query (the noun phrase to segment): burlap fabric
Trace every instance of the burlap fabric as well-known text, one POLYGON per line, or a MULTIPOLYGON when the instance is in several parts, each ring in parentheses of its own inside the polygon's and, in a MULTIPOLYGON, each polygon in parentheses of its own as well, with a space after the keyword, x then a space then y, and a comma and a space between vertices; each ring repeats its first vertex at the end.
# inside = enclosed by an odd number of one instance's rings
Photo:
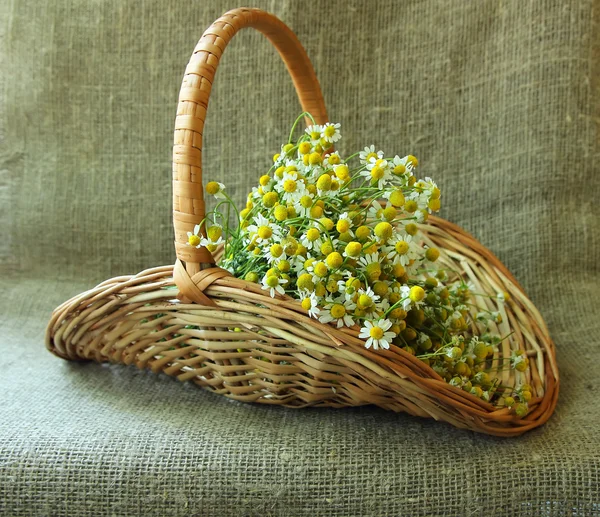
MULTIPOLYGON (((389 151, 418 155, 423 173, 436 179, 443 190, 444 216, 471 231, 507 264, 546 318, 556 344, 562 384, 557 412, 547 425, 516 439, 489 438, 430 421, 370 408, 296 411, 235 403, 171 379, 130 368, 64 362, 44 351, 43 332, 51 310, 65 299, 109 277, 173 262, 170 181, 171 140, 178 90, 187 59, 202 31, 223 12, 238 5, 228 1, 199 2, 22 0, 1 3, 2 70, 0 178, 1 239, 0 514, 10 516, 110 516, 495 515, 600 515, 600 407, 598 396, 600 217, 599 2, 477 1, 253 2, 281 17, 299 35, 315 65, 333 121, 343 122, 345 151, 370 143, 389 151)), ((238 35, 226 53, 215 84, 205 132, 205 169, 207 178, 223 181, 239 200, 264 169, 299 109, 291 83, 275 52, 259 34, 248 31, 238 35)))

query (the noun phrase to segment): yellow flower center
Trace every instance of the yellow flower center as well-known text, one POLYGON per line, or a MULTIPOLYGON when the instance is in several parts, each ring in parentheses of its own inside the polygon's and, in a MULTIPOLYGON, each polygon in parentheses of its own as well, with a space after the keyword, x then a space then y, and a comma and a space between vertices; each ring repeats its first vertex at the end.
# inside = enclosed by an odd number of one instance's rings
POLYGON ((281 256, 283 252, 283 247, 279 244, 273 244, 270 248, 270 252, 273 257, 277 258, 281 256))
POLYGON ((311 144, 308 142, 302 142, 299 146, 299 150, 300 154, 305 155, 307 155, 311 150, 311 144))
POLYGON ((328 231, 332 230, 334 225, 333 221, 329 218, 328 218, 324 217, 326 218, 321 218, 319 221, 324 228, 328 231))
POLYGON ((409 246, 407 242, 402 240, 403 241, 399 241, 395 244, 395 248, 396 252, 400 255, 403 255, 407 253, 409 249, 409 246))
POLYGON ((348 243, 345 249, 346 254, 351 257, 355 257, 357 256, 361 253, 362 249, 362 245, 359 242, 353 241, 349 243, 348 243))
POLYGON ((188 242, 190 245, 195 247, 195 246, 199 245, 200 241, 200 237, 196 235, 192 235, 188 238, 188 242))
POLYGON ((436 212, 441 208, 441 203, 439 199, 430 199, 428 203, 428 207, 433 211, 436 212))
POLYGON ((356 233, 356 237, 360 240, 366 240, 369 238, 371 230, 368 226, 362 225, 357 228, 356 233))
POLYGON ((428 248, 425 253, 425 256, 429 261, 434 262, 439 258, 440 253, 438 249, 436 248, 428 248))
POLYGON ((323 213, 323 209, 321 206, 315 205, 310 209, 310 213, 311 217, 315 218, 319 218, 322 217, 323 213))
POLYGON ((297 188, 297 183, 294 179, 289 179, 285 181, 284 180, 283 187, 285 191, 285 192, 290 193, 295 192, 297 188))
POLYGON ((399 176, 404 174, 406 170, 406 168, 404 165, 400 164, 394 167, 393 172, 396 176, 399 176))
POLYGON ((346 310, 344 306, 340 304, 334 304, 331 308, 330 312, 332 317, 338 319, 336 318, 341 318, 345 316, 346 312, 346 310))
POLYGON ((418 206, 416 201, 414 200, 408 200, 407 202, 406 200, 404 207, 406 211, 410 213, 414 213, 417 210, 418 206))
POLYGON ((266 280, 266 285, 272 288, 277 287, 279 284, 279 280, 277 276, 268 276, 266 280))
POLYGON ((381 268, 380 264, 376 263, 370 263, 365 268, 367 276, 370 280, 374 282, 374 281, 378 280, 381 275, 381 268))
POLYGON ((416 235, 418 229, 417 225, 413 223, 410 223, 406 225, 405 228, 406 233, 412 236, 416 235))
POLYGON ((288 215, 288 211, 286 207, 282 205, 279 205, 275 207, 273 214, 276 220, 280 222, 286 220, 288 215))
POLYGON ((339 252, 333 252, 328 255, 326 259, 327 265, 333 269, 335 269, 339 267, 343 263, 343 259, 339 252))
POLYGON ((377 180, 381 180, 384 176, 384 169, 378 166, 375 166, 371 171, 371 175, 372 179, 377 180))
POLYGON ((312 280, 312 276, 310 274, 306 273, 300 276, 297 281, 297 287, 300 289, 313 290, 314 288, 314 284, 312 280))
POLYGON ((206 188, 207 193, 211 195, 217 194, 220 190, 220 185, 216 182, 212 181, 212 182, 207 183, 206 188))
POLYGON ((340 163, 340 159, 339 155, 335 154, 331 154, 328 158, 328 163, 332 165, 336 165, 340 163))
POLYGON ((358 305, 363 308, 367 308, 373 305, 373 301, 371 297, 366 294, 362 294, 361 296, 360 294, 358 301, 358 305))
POLYGON ((379 222, 375 227, 374 231, 375 235, 385 241, 386 241, 392 236, 393 232, 393 228, 391 224, 387 222, 379 222))
POLYGON ((314 267, 314 271, 317 276, 322 277, 326 276, 328 272, 328 269, 325 263, 321 262, 317 262, 314 267))
POLYGON ((390 203, 395 207, 401 207, 405 204, 405 199, 403 193, 399 190, 394 190, 390 196, 390 203))
POLYGON ((300 199, 300 203, 303 208, 309 208, 312 206, 313 202, 311 197, 309 196, 302 196, 300 199))
POLYGON ((266 186, 269 182, 270 180, 270 176, 266 175, 262 175, 259 180, 259 184, 262 186, 266 186))
POLYGON ((374 152, 369 152, 371 153, 367 154, 365 159, 368 163, 371 159, 372 158, 377 158, 377 154, 374 152))
POLYGON ((291 266, 290 265, 289 261, 285 260, 281 260, 277 263, 277 267, 281 272, 285 273, 289 272, 291 266))
POLYGON ((273 192, 268 192, 262 197, 262 201, 265 207, 269 208, 273 207, 278 200, 278 196, 277 193, 273 192))
POLYGON ((321 163, 322 161, 322 157, 320 153, 314 152, 309 155, 309 160, 308 160, 310 165, 317 165, 321 163))
POLYGON ((325 190, 326 191, 330 189, 331 185, 331 178, 329 174, 323 174, 318 178, 317 183, 317 188, 321 190, 325 190))
POLYGON ((335 168, 335 174, 337 178, 343 181, 347 181, 350 177, 348 166, 343 164, 335 168))
POLYGON ((418 165, 418 160, 415 156, 411 155, 410 154, 407 158, 407 161, 412 164, 413 167, 417 167, 418 165))
POLYGON ((308 241, 312 242, 316 241, 319 238, 320 234, 317 228, 312 228, 307 231, 306 236, 308 241))
POLYGON ((263 226, 259 227, 257 232, 258 236, 262 239, 267 239, 271 237, 272 235, 272 229, 268 226, 263 226))
POLYGON ((320 140, 321 135, 319 131, 311 131, 310 133, 310 137, 311 139, 317 141, 315 140, 320 140))
POLYGON ((321 245, 320 249, 321 253, 325 256, 326 256, 333 252, 333 246, 331 242, 332 241, 326 241, 321 245))
POLYGON ((380 327, 375 326, 370 329, 369 333, 372 338, 376 340, 379 340, 383 338, 384 332, 380 327))
POLYGON ((409 298, 414 302, 419 302, 423 300, 425 296, 425 292, 423 288, 419 286, 414 286, 410 289, 409 298))
POLYGON ((350 227, 350 222, 346 219, 339 219, 336 225, 336 228, 339 233, 344 233, 348 231, 350 227))
POLYGON ((330 137, 330 138, 334 136, 335 132, 336 131, 334 126, 326 126, 326 129, 325 127, 324 132, 325 136, 330 137))
POLYGON ((311 309, 312 305, 311 299, 307 297, 302 300, 301 304, 303 308, 303 309, 307 310, 311 309))
POLYGON ((209 239, 214 242, 218 241, 218 240, 222 235, 222 228, 219 226, 213 226, 208 229, 207 234, 209 239))

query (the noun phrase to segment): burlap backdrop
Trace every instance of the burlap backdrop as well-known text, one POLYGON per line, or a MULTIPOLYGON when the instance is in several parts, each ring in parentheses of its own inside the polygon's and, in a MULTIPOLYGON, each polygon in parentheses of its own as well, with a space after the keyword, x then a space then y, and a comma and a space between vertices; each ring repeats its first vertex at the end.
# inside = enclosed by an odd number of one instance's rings
MULTIPOLYGON (((305 45, 320 78, 332 120, 343 123, 345 151, 372 143, 390 153, 411 153, 420 157, 423 174, 434 177, 442 188, 445 217, 467 228, 507 264, 546 318, 557 345, 562 382, 558 410, 547 426, 514 440, 488 438, 433 422, 371 408, 296 411, 238 404, 164 377, 123 367, 70 364, 49 355, 43 347, 43 331, 51 309, 61 301, 106 278, 173 261, 170 178, 171 137, 178 91, 186 62, 201 32, 221 13, 237 5, 229 1, 195 2, 50 0, 2 2, 0 200, 1 327, 0 424, 0 513, 13 516, 354 515, 600 515, 598 310, 600 241, 598 120, 600 116, 598 2, 518 1, 312 1, 255 1, 287 22, 305 45)), ((206 125, 204 162, 207 177, 224 182, 239 200, 266 166, 299 110, 290 81, 274 50, 259 34, 248 31, 238 35, 226 53, 217 76, 206 125)))

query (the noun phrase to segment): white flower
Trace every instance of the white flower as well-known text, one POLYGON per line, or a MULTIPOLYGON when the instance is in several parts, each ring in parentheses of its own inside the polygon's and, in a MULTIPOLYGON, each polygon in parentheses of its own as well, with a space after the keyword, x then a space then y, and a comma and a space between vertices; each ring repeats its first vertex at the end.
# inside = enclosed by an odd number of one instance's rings
POLYGON ((369 264, 376 263, 380 263, 379 252, 373 252, 375 253, 366 254, 363 256, 359 258, 359 263, 363 265, 366 268, 369 264))
POLYGON ((188 241, 186 245, 191 246, 197 248, 203 247, 202 240, 199 235, 200 229, 200 225, 196 224, 194 228, 193 232, 187 232, 188 241))
POLYGON ((380 348, 385 349, 389 349, 391 340, 397 335, 393 332, 387 332, 392 325, 391 321, 387 319, 381 319, 372 322, 370 321, 365 321, 365 325, 361 329, 359 336, 361 338, 368 338, 365 344, 365 348, 369 349, 372 346, 374 350, 378 350, 380 348))
POLYGON ((326 304, 319 319, 321 323, 336 322, 338 328, 344 326, 350 327, 355 324, 352 316, 348 312, 346 305, 346 301, 344 297, 335 300, 331 300, 330 303, 326 304))
POLYGON ((309 317, 317 318, 321 310, 318 307, 319 300, 316 294, 313 291, 312 293, 306 290, 301 290, 299 293, 302 307, 308 312, 309 317))
POLYGON ((353 277, 351 282, 350 278, 352 273, 350 271, 346 271, 343 273, 350 275, 347 281, 341 280, 337 281, 338 289, 339 293, 344 295, 347 300, 352 300, 356 292, 356 288, 353 284, 354 279, 353 277))
POLYGON ((274 189, 281 193, 283 200, 287 203, 294 203, 307 193, 306 186, 303 180, 299 179, 297 171, 291 171, 283 174, 281 180, 276 183, 274 189))
MULTIPOLYGON (((304 246, 309 250, 319 250, 323 243, 323 239, 320 235, 314 240, 309 240, 309 236, 313 237, 307 232, 311 231, 309 230, 301 236, 300 242, 304 246)), ((317 231, 319 231, 316 227, 317 231)))
POLYGON ((400 264, 403 266, 407 266, 412 260, 416 260, 419 256, 419 252, 421 249, 415 239, 411 235, 403 233, 397 233, 388 241, 388 245, 384 249, 387 253, 388 258, 393 260, 394 264, 400 264))
POLYGON ((406 171, 410 172, 409 173, 406 177, 411 176, 414 168, 412 162, 408 160, 408 155, 402 158, 396 155, 392 161, 393 166, 395 167, 400 165, 404 167, 406 171))
POLYGON ((364 150, 359 153, 359 159, 362 164, 367 164, 372 157, 376 157, 376 159, 383 159, 383 151, 375 151, 374 144, 369 147, 365 147, 364 150))
POLYGON ((222 236, 217 239, 217 241, 212 241, 210 238, 206 237, 201 238, 200 245, 201 246, 205 246, 213 245, 215 246, 224 243, 224 238, 223 240, 222 236))
POLYGON ((410 294, 410 287, 407 285, 402 285, 400 288, 400 293, 402 304, 403 309, 406 311, 410 310, 412 307, 412 301, 409 296, 410 294))
POLYGON ((269 276, 265 275, 262 280, 262 290, 270 290, 270 296, 274 298, 276 292, 283 295, 285 291, 282 285, 287 283, 289 281, 278 277, 273 275, 269 276))
POLYGON ((281 228, 259 213, 253 217, 255 224, 247 226, 246 231, 252 236, 252 240, 259 245, 263 241, 267 242, 272 239, 277 239, 281 238, 281 228))
POLYGON ((325 125, 321 127, 321 138, 327 142, 334 143, 338 141, 341 137, 339 129, 341 127, 339 123, 334 124, 330 123, 326 123, 325 125))
POLYGON ((305 131, 309 136, 311 144, 314 146, 320 143, 321 135, 323 128, 323 126, 315 124, 307 127, 305 131))
POLYGON ((327 155, 325 159, 323 160, 323 164, 326 165, 332 166, 334 170, 341 164, 341 160, 342 160, 337 151, 336 151, 327 155), (331 158, 333 157, 337 157, 337 160, 333 160, 337 163, 331 163, 331 158))
POLYGON ((372 201, 369 207, 367 212, 367 216, 368 220, 385 220, 385 216, 383 214, 384 209, 381 204, 377 201, 372 201))
POLYGON ((372 287, 367 287, 366 291, 362 288, 358 290, 358 297, 359 305, 364 309, 368 309, 374 306, 379 300, 380 296, 375 294, 371 288, 372 287))
POLYGON ((276 261, 286 259, 287 257, 285 253, 286 252, 283 252, 278 256, 277 257, 273 255, 271 251, 271 247, 270 247, 264 252, 264 256, 269 264, 271 264, 276 261))
POLYGON ((225 186, 223 183, 217 182, 216 181, 217 185, 218 183, 219 189, 214 195, 215 198, 218 199, 226 199, 226 197, 224 193, 225 186))
POLYGON ((372 185, 375 183, 379 189, 382 189, 385 185, 391 181, 393 177, 387 161, 382 158, 371 157, 366 165, 366 169, 361 171, 360 175, 365 177, 372 185))
POLYGON ((304 217, 309 217, 313 205, 313 201, 314 195, 307 190, 305 190, 301 196, 297 198, 294 202, 294 207, 298 215, 304 217), (306 197, 310 198, 311 202, 309 206, 305 207, 300 200, 306 197))

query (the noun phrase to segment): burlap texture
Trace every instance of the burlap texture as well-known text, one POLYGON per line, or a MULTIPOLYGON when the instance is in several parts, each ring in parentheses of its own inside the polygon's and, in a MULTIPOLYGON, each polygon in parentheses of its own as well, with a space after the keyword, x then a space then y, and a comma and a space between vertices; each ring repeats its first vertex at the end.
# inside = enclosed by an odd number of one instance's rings
MULTIPOLYGON (((51 309, 65 299, 109 277, 173 262, 170 178, 171 137, 179 85, 188 57, 204 29, 221 13, 237 5, 227 1, 200 2, 23 0, 1 4, 0 211, 1 340, 0 409, 0 514, 11 516, 122 516, 482 515, 600 515, 600 410, 597 381, 600 377, 598 312, 600 241, 599 43, 598 1, 457 1, 257 1, 253 4, 275 13, 291 26, 307 49, 322 84, 331 119, 343 123, 346 151, 371 143, 389 152, 414 153, 443 190, 443 216, 471 231, 507 264, 546 318, 557 348, 562 388, 557 412, 547 425, 520 438, 505 440, 476 435, 446 425, 371 408, 296 411, 235 403, 171 379, 124 367, 66 363, 45 352, 42 335, 51 309)), ((299 110, 293 88, 275 52, 259 34, 249 31, 239 34, 227 50, 214 87, 205 132, 204 168, 208 179, 223 181, 239 200, 265 168, 299 110)))

